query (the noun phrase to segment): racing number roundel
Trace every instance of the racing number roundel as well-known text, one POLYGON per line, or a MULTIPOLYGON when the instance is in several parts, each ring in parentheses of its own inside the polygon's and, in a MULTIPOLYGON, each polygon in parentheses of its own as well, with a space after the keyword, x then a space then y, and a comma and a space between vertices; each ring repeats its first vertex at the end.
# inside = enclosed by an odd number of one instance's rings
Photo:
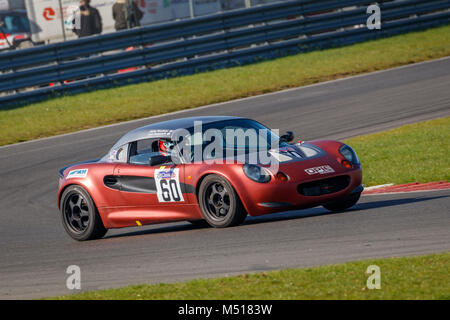
POLYGON ((155 170, 155 181, 157 189, 157 196, 159 202, 179 202, 184 201, 180 185, 179 178, 179 167, 174 169, 159 169, 155 170))

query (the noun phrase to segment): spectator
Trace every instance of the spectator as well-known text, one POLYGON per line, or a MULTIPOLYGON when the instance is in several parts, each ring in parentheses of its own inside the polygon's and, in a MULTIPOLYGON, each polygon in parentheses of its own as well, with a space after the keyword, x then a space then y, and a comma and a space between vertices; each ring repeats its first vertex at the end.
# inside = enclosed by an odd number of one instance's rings
POLYGON ((115 27, 116 31, 121 30, 140 26, 140 21, 143 17, 143 13, 138 7, 134 1, 130 0, 117 0, 113 6, 112 12, 113 14, 113 18, 115 21, 115 27))
POLYGON ((79 27, 75 23, 76 28, 72 30, 77 34, 79 38, 97 34, 100 34, 102 31, 102 22, 101 17, 98 10, 90 6, 90 0, 80 0, 80 14, 79 27))

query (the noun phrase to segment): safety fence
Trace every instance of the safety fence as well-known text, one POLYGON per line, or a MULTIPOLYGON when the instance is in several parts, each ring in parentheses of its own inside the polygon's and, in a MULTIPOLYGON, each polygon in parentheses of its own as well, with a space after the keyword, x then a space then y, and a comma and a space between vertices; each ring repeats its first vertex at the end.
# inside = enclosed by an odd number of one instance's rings
POLYGON ((409 0, 379 1, 378 5, 381 10, 381 29, 371 29, 367 28, 368 8, 374 1, 354 0, 297 0, 238 10, 181 21, 160 24, 103 35, 8 52, 0 53, 0 106, 7 107, 12 104, 33 101, 60 94, 81 92, 115 86, 189 74, 250 63, 305 51, 346 45, 372 39, 450 23, 450 0, 409 0))

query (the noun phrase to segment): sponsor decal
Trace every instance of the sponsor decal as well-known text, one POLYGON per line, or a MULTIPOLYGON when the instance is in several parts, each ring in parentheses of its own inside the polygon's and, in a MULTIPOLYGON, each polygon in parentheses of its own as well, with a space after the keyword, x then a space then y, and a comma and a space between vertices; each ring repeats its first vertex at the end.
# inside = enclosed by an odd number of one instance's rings
POLYGON ((87 176, 88 170, 89 169, 77 169, 69 172, 66 178, 66 179, 75 178, 85 178, 87 176))
POLYGON ((323 165, 325 166, 321 166, 312 168, 305 169, 305 172, 310 175, 318 174, 322 174, 332 173, 336 171, 329 165, 323 165))
POLYGON ((116 159, 117 154, 117 150, 111 150, 111 153, 110 151, 108 162, 114 162, 116 159))
POLYGON ((170 137, 173 132, 173 130, 165 129, 155 129, 153 130, 149 130, 148 132, 148 136, 151 137, 158 137, 165 136, 170 137))
POLYGON ((175 177, 175 174, 173 170, 161 170, 163 171, 159 171, 157 177, 159 179, 171 179, 175 177))
POLYGON ((179 179, 179 167, 174 169, 159 169, 155 170, 155 181, 157 189, 157 196, 159 202, 183 202, 184 200, 181 189, 179 179))

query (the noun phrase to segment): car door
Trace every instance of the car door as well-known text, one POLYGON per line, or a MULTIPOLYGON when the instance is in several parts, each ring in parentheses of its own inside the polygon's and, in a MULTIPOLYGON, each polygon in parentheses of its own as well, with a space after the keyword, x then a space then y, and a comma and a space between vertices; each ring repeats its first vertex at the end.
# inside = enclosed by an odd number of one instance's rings
POLYGON ((184 196, 184 165, 178 165, 170 164, 153 167, 149 165, 139 164, 128 164, 120 164, 115 167, 114 177, 119 188, 122 206, 144 207, 149 206, 161 206, 186 204, 187 200, 184 196))
POLYGON ((179 205, 189 203, 183 194, 185 193, 184 174, 184 165, 169 163, 163 165, 153 166, 150 165, 150 158, 162 155, 155 147, 155 141, 157 146, 158 139, 144 139, 130 144, 128 155, 128 162, 116 165, 114 172, 114 182, 120 191, 121 206, 142 208, 151 206, 164 207, 175 205, 179 205))

